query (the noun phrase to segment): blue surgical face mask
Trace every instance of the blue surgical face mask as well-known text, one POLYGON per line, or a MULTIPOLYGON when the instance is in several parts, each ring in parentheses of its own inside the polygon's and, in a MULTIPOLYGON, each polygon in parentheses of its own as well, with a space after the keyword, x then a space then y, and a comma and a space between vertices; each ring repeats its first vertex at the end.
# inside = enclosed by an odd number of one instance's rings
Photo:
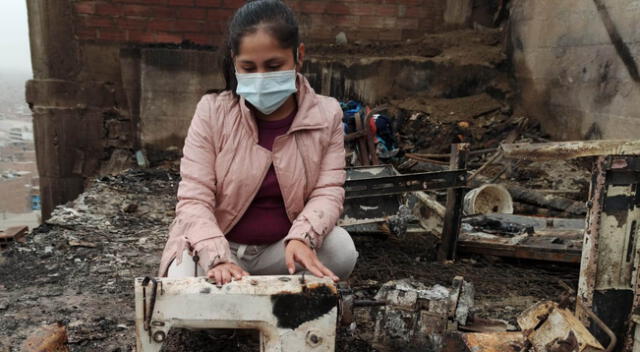
POLYGON ((286 101, 289 96, 297 91, 296 84, 296 70, 289 70, 285 71, 279 71, 263 73, 250 73, 244 74, 236 72, 237 86, 236 93, 252 104, 255 108, 264 114, 269 115, 275 111, 286 101))

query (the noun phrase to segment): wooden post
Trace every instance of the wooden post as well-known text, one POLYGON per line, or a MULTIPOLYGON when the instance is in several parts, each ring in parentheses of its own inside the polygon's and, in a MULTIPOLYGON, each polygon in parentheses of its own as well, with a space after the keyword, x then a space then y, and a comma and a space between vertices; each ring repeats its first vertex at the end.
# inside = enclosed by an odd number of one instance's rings
MULTIPOLYGON (((464 188, 451 188, 447 190, 446 209, 440 247, 438 251, 438 260, 442 261, 455 260, 456 256, 456 249, 463 211, 463 204, 464 188)), ((451 147, 450 170, 455 170, 466 169, 466 165, 469 151, 469 143, 463 143, 461 144, 453 144, 451 147)))
POLYGON ((370 138, 369 137, 368 132, 363 123, 360 112, 355 114, 356 129, 359 133, 361 130, 364 134, 364 137, 358 138, 358 150, 359 154, 360 162, 362 166, 367 166, 371 165, 370 163, 368 151, 368 145, 366 139, 370 138))

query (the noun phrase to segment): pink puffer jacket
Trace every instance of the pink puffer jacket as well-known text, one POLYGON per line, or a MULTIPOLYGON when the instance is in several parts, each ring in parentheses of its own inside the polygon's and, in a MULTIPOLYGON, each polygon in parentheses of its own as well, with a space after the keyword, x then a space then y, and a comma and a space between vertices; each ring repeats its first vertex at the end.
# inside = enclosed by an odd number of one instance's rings
POLYGON ((159 276, 165 276, 172 260, 186 248, 199 257, 199 264, 205 269, 230 260, 229 246, 225 236, 239 220, 254 198, 272 162, 280 185, 287 213, 292 225, 286 239, 300 239, 313 248, 320 247, 323 236, 333 229, 341 213, 344 199, 345 158, 341 108, 335 99, 316 94, 304 76, 298 74, 297 81, 298 112, 289 131, 275 140, 272 152, 258 145, 258 135, 255 121, 243 98, 236 99, 230 92, 205 95, 198 104, 186 138, 181 163, 181 175, 175 219, 170 228, 169 235, 160 263, 159 276))

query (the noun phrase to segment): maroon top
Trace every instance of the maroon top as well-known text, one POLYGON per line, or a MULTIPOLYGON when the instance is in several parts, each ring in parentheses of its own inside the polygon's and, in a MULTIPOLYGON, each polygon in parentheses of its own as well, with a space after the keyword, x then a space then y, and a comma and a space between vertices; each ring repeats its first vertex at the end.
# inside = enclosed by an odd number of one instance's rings
MULTIPOLYGON (((251 204, 239 221, 226 236, 227 240, 242 244, 257 245, 270 244, 285 238, 291 226, 286 210, 280 187, 278 183, 274 167, 272 164, 259 190, 251 204)), ((267 121, 256 119, 258 128, 259 140, 258 144, 271 151, 276 137, 285 134, 289 129, 297 112, 295 111, 284 119, 276 121, 267 121)))

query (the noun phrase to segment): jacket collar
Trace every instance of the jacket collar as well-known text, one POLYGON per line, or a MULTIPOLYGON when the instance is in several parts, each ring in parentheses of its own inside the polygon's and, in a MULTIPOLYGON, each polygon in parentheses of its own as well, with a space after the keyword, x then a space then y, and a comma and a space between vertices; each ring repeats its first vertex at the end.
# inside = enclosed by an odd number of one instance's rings
MULTIPOLYGON (((291 127, 287 134, 302 130, 318 129, 326 127, 328 117, 323 114, 319 106, 318 97, 306 78, 302 74, 297 73, 296 85, 297 89, 295 96, 297 100, 297 112, 291 127)), ((251 111, 247 106, 244 98, 240 96, 239 101, 242 118, 257 144, 258 138, 257 124, 251 111)))

